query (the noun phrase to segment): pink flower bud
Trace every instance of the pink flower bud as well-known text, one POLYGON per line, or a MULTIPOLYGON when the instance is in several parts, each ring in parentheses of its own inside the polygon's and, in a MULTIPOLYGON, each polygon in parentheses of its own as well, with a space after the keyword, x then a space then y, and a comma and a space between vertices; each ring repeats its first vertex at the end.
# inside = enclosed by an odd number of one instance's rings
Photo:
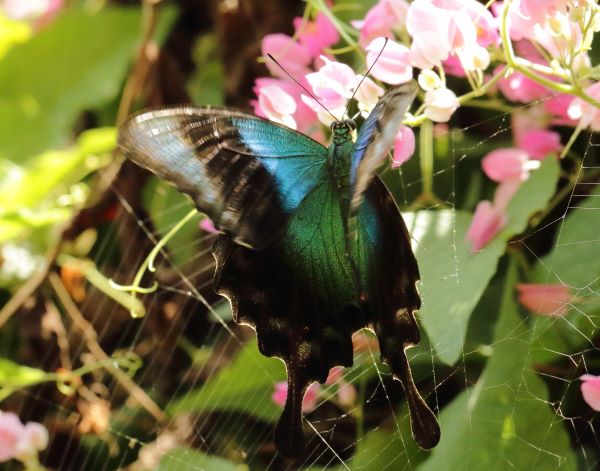
POLYGON ((509 203, 518 190, 522 183, 522 181, 519 177, 515 179, 509 179, 504 181, 500 183, 496 189, 494 196, 493 204, 495 208, 504 213, 505 213, 509 203))
POLYGON ((375 64, 371 70, 371 74, 376 78, 388 84, 396 85, 408 82, 412 79, 412 68, 409 62, 409 50, 404 46, 392 40, 388 40, 384 49, 385 39, 382 37, 374 39, 366 48, 367 54, 366 62, 368 68, 375 64))
POLYGON ((210 234, 219 234, 219 232, 214 225, 213 221, 210 218, 206 217, 200 221, 199 225, 200 229, 201 229, 210 234))
POLYGON ((537 160, 542 160, 549 156, 549 155, 556 154, 561 150, 560 135, 553 131, 541 129, 542 130, 532 130, 517 134, 516 135, 517 146, 528 154, 529 158, 537 160))
POLYGON ((559 283, 557 284, 518 284, 516 287, 519 293, 518 299, 521 305, 533 313, 551 316, 561 316, 567 312, 568 304, 572 298, 568 287, 559 283))
POLYGON ((490 201, 484 200, 478 204, 466 236, 466 240, 471 243, 471 253, 477 252, 487 245, 500 231, 506 225, 507 219, 504 213, 492 205, 490 201))
MULTIPOLYGON (((316 407, 320 392, 320 384, 314 381, 307 389, 303 398, 302 409, 303 412, 309 412, 316 407)), ((286 402, 288 390, 288 386, 287 382, 284 381, 280 382, 276 382, 274 386, 274 391, 271 397, 273 402, 280 407, 283 408, 286 402)))
POLYGON ((344 381, 339 384, 338 391, 337 395, 339 403, 343 406, 348 407, 353 406, 356 402, 357 396, 357 392, 355 387, 351 384, 344 381))
POLYGON ((581 389, 582 395, 586 403, 594 410, 600 412, 600 376, 596 376, 587 374, 580 377, 582 381, 581 385, 581 389))
POLYGON ((434 122, 447 122, 459 106, 459 102, 454 92, 446 88, 439 88, 439 89, 428 91, 425 96, 425 115, 434 122))
POLYGON ((325 384, 330 385, 332 385, 339 381, 343 379, 343 367, 339 366, 336 366, 331 369, 327 378, 325 384))
POLYGON ((287 397, 288 385, 286 381, 275 382, 274 391, 271 397, 272 401, 278 406, 284 408, 287 397))
POLYGON ((391 168, 398 168, 414 154, 415 148, 415 135, 411 128, 407 126, 402 126, 396 136, 394 143, 394 150, 391 168))
POLYGON ((514 148, 508 148, 506 149, 497 149, 487 154, 482 161, 482 167, 487 176, 491 179, 497 182, 502 182, 508 180, 518 179, 522 181, 527 180, 529 173, 527 166, 529 159, 527 154, 522 150, 514 148))

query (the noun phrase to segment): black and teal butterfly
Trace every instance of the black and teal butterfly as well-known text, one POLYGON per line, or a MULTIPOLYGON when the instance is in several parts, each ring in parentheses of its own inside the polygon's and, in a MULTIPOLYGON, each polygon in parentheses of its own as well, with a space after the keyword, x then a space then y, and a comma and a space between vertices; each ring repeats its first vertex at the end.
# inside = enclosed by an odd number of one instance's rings
POLYGON ((429 449, 438 443, 440 431, 435 417, 415 388, 404 349, 418 343, 420 335, 413 313, 421 306, 415 285, 420 276, 406 227, 392 196, 375 172, 386 156, 404 116, 415 95, 416 87, 413 81, 385 94, 360 128, 355 144, 352 140, 353 120, 337 121, 332 124, 333 143, 329 148, 294 130, 239 111, 187 106, 151 110, 132 117, 120 130, 118 146, 128 158, 166 180, 191 197, 198 209, 209 216, 221 232, 212 248, 216 263, 214 290, 230 300, 235 320, 256 329, 260 352, 280 358, 286 363, 288 378, 288 398, 276 430, 275 440, 279 450, 287 456, 297 456, 303 449, 301 406, 305 390, 312 381, 324 382, 331 367, 353 365, 352 333, 365 326, 375 330, 382 356, 404 388, 411 415, 413 436, 421 447, 429 449))

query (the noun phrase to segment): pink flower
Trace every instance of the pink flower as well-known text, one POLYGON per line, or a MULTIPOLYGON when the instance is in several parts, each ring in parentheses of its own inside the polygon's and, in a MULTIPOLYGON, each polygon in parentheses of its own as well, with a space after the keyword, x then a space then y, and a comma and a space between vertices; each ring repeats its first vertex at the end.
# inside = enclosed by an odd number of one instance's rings
POLYGON ((518 299, 521 305, 533 313, 551 316, 560 316, 566 313, 568 305, 572 298, 568 287, 559 283, 557 284, 517 284, 516 287, 519 293, 518 299))
POLYGON ((285 79, 289 77, 271 60, 266 56, 270 53, 292 77, 303 77, 310 71, 308 67, 312 60, 311 52, 303 45, 299 43, 289 36, 281 33, 265 35, 261 43, 261 50, 262 54, 266 59, 266 66, 273 75, 285 79))
MULTIPOLYGON (((310 412, 316 407, 320 391, 320 386, 317 382, 313 382, 307 389, 303 398, 302 409, 303 412, 310 412)), ((282 408, 284 407, 287 398, 288 386, 287 382, 282 381, 280 382, 276 382, 274 391, 272 395, 272 401, 277 405, 282 408)))
MULTIPOLYGON (((355 83, 355 72, 347 65, 343 63, 332 61, 323 56, 321 57, 325 63, 317 72, 306 75, 307 80, 310 85, 315 96, 320 101, 322 105, 331 110, 345 107, 347 100, 352 96, 352 89, 355 83)), ((302 99, 311 107, 312 99, 302 99)), ((316 112, 321 107, 315 104, 313 108, 316 112)))
POLYGON ((489 63, 489 55, 484 48, 498 41, 498 35, 495 21, 490 12, 475 0, 415 0, 411 5, 408 12, 406 26, 409 33, 413 39, 410 56, 412 65, 421 68, 431 68, 448 59, 449 55, 456 55, 461 58, 462 67, 471 70, 484 70, 489 63))
POLYGON ((534 22, 543 24, 548 17, 552 16, 560 10, 565 10, 567 1, 565 0, 520 0, 518 3, 518 7, 523 16, 530 19, 534 22))
POLYGON ((600 411, 600 376, 596 376, 588 374, 580 376, 580 378, 582 381, 581 385, 581 389, 582 395, 585 401, 592 409, 596 411, 600 411))
POLYGON ((308 51, 311 56, 315 58, 322 54, 324 48, 330 47, 338 42, 340 37, 338 32, 327 16, 319 12, 314 21, 305 21, 300 17, 295 18, 293 22, 298 40, 308 51))
POLYGON ((407 126, 402 126, 396 136, 394 143, 394 150, 391 168, 398 168, 414 154, 415 148, 415 135, 411 128, 407 126))
POLYGON ((271 120, 289 127, 296 130, 296 123, 292 115, 296 112, 297 106, 295 100, 281 88, 276 85, 269 85, 260 89, 258 97, 258 104, 263 113, 271 120))
POLYGON ((440 88, 433 90, 427 91, 425 97, 425 115, 431 120, 437 122, 447 122, 459 106, 459 102, 454 92, 446 88, 440 88))
MULTIPOLYGON (((319 134, 320 130, 320 126, 315 122, 316 114, 313 110, 302 101, 301 96, 302 90, 296 83, 280 79, 268 77, 257 78, 253 90, 258 97, 262 89, 270 85, 276 85, 292 97, 296 103, 297 108, 293 116, 299 131, 305 133, 318 140, 322 140, 322 136, 319 134)), ((269 118, 262 110, 258 100, 250 102, 254 107, 255 114, 264 118, 269 118)))
POLYGON ((408 82, 412 79, 412 68, 409 62, 409 50, 404 46, 392 40, 388 40, 385 44, 385 38, 380 37, 373 40, 366 48, 367 54, 366 63, 369 68, 375 63, 370 73, 376 78, 388 84, 396 85, 408 82))
POLYGON ((485 156, 482 161, 482 167, 487 176, 492 180, 499 182, 512 179, 518 179, 522 181, 527 180, 529 173, 527 166, 529 159, 527 153, 519 149, 513 148, 507 148, 505 149, 499 149, 492 151, 485 156))
POLYGON ((504 213, 494 206, 490 201, 484 200, 478 204, 466 236, 466 240, 471 243, 471 252, 476 253, 488 244, 500 231, 506 225, 507 219, 504 213))
POLYGON ((528 154, 529 158, 537 160, 542 160, 549 156, 549 155, 556 154, 561 150, 560 135, 553 131, 541 129, 542 130, 532 130, 517 134, 516 139, 517 146, 528 154))
POLYGON ((16 457, 17 450, 17 446, 24 433, 24 426, 16 414, 4 412, 0 412, 0 462, 8 461, 16 457))
MULTIPOLYGON (((528 103, 549 96, 550 92, 543 86, 525 76, 519 72, 513 72, 512 74, 498 81, 498 87, 503 94, 510 100, 516 102, 528 103)), ((494 74, 498 73, 500 69, 496 67, 494 74)))
POLYGON ((503 213, 505 213, 509 203, 518 190, 522 183, 522 181, 519 177, 514 179, 509 179, 501 182, 496 189, 494 196, 493 204, 495 208, 503 213))
POLYGON ((392 31, 399 28, 404 25, 408 8, 408 4, 403 0, 379 0, 367 13, 364 20, 352 21, 351 25, 360 30, 359 44, 364 47, 377 37, 393 37, 392 31))
POLYGON ((200 221, 199 225, 200 229, 201 229, 210 234, 219 234, 219 232, 215 227, 213 222, 210 218, 206 217, 200 221))
POLYGON ((6 412, 0 412, 0 462, 4 462, 13 459, 24 461, 28 460, 42 450, 46 448, 48 443, 48 433, 45 427, 38 423, 32 422, 23 425, 18 417, 14 413, 6 412))
MULTIPOLYGON (((600 131, 600 107, 595 106, 585 101, 580 98, 576 97, 569 106, 568 111, 568 115, 571 119, 579 121, 579 125, 584 128, 589 127, 594 131, 600 131)), ((586 89, 587 95, 597 101, 600 101, 600 80, 586 89)))
POLYGON ((423 69, 431 68, 437 65, 442 61, 448 58, 450 52, 451 46, 448 40, 450 25, 450 19, 448 15, 444 15, 441 10, 436 7, 430 2, 426 0, 415 0, 410 6, 407 15, 406 26, 408 33, 412 36, 413 40, 410 53, 410 60, 412 65, 423 69))
POLYGON ((354 98, 358 101, 359 110, 364 113, 362 115, 366 117, 369 112, 373 109, 379 100, 379 99, 384 93, 384 89, 376 84, 375 82, 368 77, 364 78, 358 74, 355 78, 356 85, 354 86, 355 92, 354 98), (359 85, 362 79, 362 83, 359 85))

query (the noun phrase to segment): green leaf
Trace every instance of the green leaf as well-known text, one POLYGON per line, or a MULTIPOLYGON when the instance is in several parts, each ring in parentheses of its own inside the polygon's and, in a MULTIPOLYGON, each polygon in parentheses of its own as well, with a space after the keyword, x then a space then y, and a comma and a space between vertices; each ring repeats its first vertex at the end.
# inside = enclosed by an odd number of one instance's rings
MULTIPOLYGON (((162 238, 168 233, 170 229, 186 216, 194 208, 190 199, 178 191, 173 186, 153 177, 143 191, 143 197, 153 222, 162 238)), ((210 249, 210 245, 201 248, 199 241, 207 234, 197 226, 204 216, 199 212, 175 234, 167 243, 167 247, 170 257, 179 268, 188 262, 213 263, 213 258, 209 255, 203 259, 198 256, 201 251, 210 249)))
POLYGON ((212 456, 190 448, 181 447, 168 452, 162 458, 156 471, 187 471, 191 470, 214 471, 245 471, 249 469, 247 465, 241 464, 237 464, 223 458, 212 456))
POLYGON ((507 240, 525 229, 530 216, 545 207, 554 192, 560 168, 555 159, 546 159, 538 170, 532 173, 530 177, 520 188, 507 208, 508 224, 501 234, 479 253, 473 254, 465 239, 473 214, 462 211, 422 211, 404 215, 409 231, 416 242, 414 248, 421 274, 420 290, 423 303, 420 313, 420 319, 440 360, 448 364, 453 364, 460 358, 470 316, 496 270, 498 260, 505 250, 507 240))
POLYGON ((537 283, 563 283, 576 289, 586 287, 589 282, 600 275, 600 257, 590 254, 600 254, 600 217, 594 217, 595 212, 600 205, 600 185, 598 185, 588 198, 577 204, 577 208, 571 210, 565 219, 558 222, 559 226, 552 250, 548 255, 544 256, 534 269, 533 278, 537 283))
POLYGON ((285 380, 286 376, 284 364, 279 360, 272 358, 265 358, 258 350, 257 343, 254 339, 247 342, 230 365, 222 370, 209 380, 199 389, 193 390, 171 404, 167 409, 167 413, 171 414, 217 410, 234 410, 246 413, 257 418, 270 421, 277 420, 282 410, 272 402, 271 397, 275 382, 285 380))
POLYGON ((566 314, 561 317, 551 317, 535 316, 536 338, 532 346, 536 361, 543 362, 551 361, 564 354, 580 351, 583 345, 592 345, 591 339, 597 334, 600 323, 600 305, 597 294, 600 284, 600 257, 590 255, 600 253, 600 218, 592 216, 597 209, 600 202, 600 186, 597 186, 587 199, 578 204, 576 209, 571 210, 565 219, 560 220, 552 251, 542 258, 532 270, 531 283, 552 284, 563 283, 571 289, 573 301, 566 314))
POLYGON ((500 317, 495 330, 493 352, 477 384, 463 392, 442 411, 440 419, 442 433, 440 442, 431 455, 418 469, 422 471, 445 469, 453 470, 512 469, 518 470, 537 469, 554 469, 569 470, 576 469, 574 456, 571 451, 569 438, 562 421, 549 406, 546 386, 533 369, 529 355, 530 330, 520 317, 514 298, 514 286, 517 280, 516 267, 512 263, 508 271, 502 300, 500 317))
MULTIPOLYGON (((96 107, 117 96, 140 37, 140 9, 111 7, 92 14, 87 10, 67 10, 50 25, 26 43, 12 47, 0 62, 0 156, 21 162, 46 149, 62 146, 70 135, 70 131, 78 115, 83 110, 96 107)), ((168 10, 166 15, 161 15, 159 27, 160 35, 164 35, 168 23, 173 16, 168 10)))
POLYGON ((21 365, 5 358, 0 358, 0 401, 6 398, 16 390, 43 382, 47 380, 47 373, 42 370, 21 365))
POLYGON ((25 166, 19 166, 9 161, 0 159, 0 201, 4 202, 0 209, 0 242, 12 239, 28 237, 30 230, 64 221, 70 216, 74 207, 78 207, 85 201, 86 186, 76 185, 79 181, 105 163, 99 156, 110 152, 115 146, 116 132, 115 128, 99 128, 87 131, 81 134, 75 146, 70 149, 47 151, 29 160, 25 166))
POLYGON ((394 416, 398 423, 391 421, 367 433, 356 444, 356 452, 351 462, 351 469, 360 470, 381 470, 386 469, 398 471, 403 470, 414 470, 417 464, 423 461, 428 454, 416 445, 410 431, 410 420, 407 408, 405 404, 394 416))

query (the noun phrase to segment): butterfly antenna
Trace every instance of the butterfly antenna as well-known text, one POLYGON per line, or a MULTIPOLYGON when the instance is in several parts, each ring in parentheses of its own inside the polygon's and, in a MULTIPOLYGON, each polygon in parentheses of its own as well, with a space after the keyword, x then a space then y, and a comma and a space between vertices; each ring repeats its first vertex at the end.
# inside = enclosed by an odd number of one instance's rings
POLYGON ((317 103, 328 113, 332 116, 335 121, 339 121, 331 112, 331 111, 324 106, 316 97, 284 68, 269 52, 267 56, 289 77, 302 89, 317 103))
POLYGON ((352 100, 365 79, 369 74, 383 52, 387 44, 388 40, 388 38, 386 37, 383 45, 380 51, 374 61, 367 71, 363 76, 358 84, 355 89, 346 107, 344 112, 344 116, 346 116, 348 111, 348 109, 352 100))

